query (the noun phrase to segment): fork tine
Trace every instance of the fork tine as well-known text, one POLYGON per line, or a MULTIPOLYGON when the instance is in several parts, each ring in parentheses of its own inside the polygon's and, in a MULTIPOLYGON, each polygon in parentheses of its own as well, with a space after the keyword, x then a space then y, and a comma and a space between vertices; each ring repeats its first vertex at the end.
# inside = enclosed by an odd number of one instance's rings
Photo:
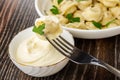
POLYGON ((73 54, 71 52, 73 51, 71 50, 70 50, 64 46, 61 42, 61 40, 59 43, 58 38, 57 38, 53 40, 56 44, 57 45, 63 50, 67 53, 70 54, 73 54))
POLYGON ((59 36, 63 41, 73 48, 75 47, 67 41, 61 36, 59 36))
POLYGON ((71 55, 67 53, 63 50, 62 49, 59 45, 58 47, 55 42, 51 40, 47 37, 45 38, 51 43, 54 48, 55 48, 61 53, 65 56, 69 58, 70 56, 71 55))
POLYGON ((66 47, 64 48, 68 48, 67 49, 72 51, 74 47, 71 46, 67 43, 59 36, 59 37, 55 39, 59 41, 59 43, 60 43, 64 46, 66 47))

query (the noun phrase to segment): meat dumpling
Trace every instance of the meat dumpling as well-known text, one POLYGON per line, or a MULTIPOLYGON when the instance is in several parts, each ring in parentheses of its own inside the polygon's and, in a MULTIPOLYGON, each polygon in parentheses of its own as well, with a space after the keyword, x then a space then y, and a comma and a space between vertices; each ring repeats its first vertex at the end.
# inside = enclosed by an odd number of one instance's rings
POLYGON ((83 20, 82 22, 78 22, 70 23, 66 24, 66 27, 72 28, 83 29, 87 29, 85 24, 83 20))
POLYGON ((56 15, 56 16, 59 20, 59 22, 63 25, 67 24, 68 23, 68 19, 66 18, 62 15, 56 15))
POLYGON ((96 5, 93 7, 89 7, 85 9, 82 13, 82 15, 85 19, 87 21, 96 21, 97 22, 101 20, 103 15, 102 9, 100 5, 96 5))
POLYGON ((85 18, 81 15, 82 11, 78 10, 73 14, 73 17, 79 17, 80 19, 80 21, 85 21, 85 18))
POLYGON ((110 11, 105 11, 103 15, 103 19, 102 19, 101 23, 104 25, 111 20, 115 19, 110 11))
POLYGON ((92 5, 92 0, 84 0, 86 1, 82 1, 78 2, 78 5, 77 5, 80 10, 83 10, 89 6, 92 5))
POLYGON ((77 9, 76 4, 77 6, 77 2, 76 1, 72 1, 68 0, 70 1, 66 1, 62 3, 61 3, 59 8, 62 15, 65 15, 63 14, 67 15, 67 14, 75 12, 77 9))
POLYGON ((120 0, 97 0, 99 1, 105 5, 107 7, 115 7, 116 5, 120 3, 120 0))
POLYGON ((114 17, 120 19, 120 6, 116 7, 110 8, 110 10, 114 17))

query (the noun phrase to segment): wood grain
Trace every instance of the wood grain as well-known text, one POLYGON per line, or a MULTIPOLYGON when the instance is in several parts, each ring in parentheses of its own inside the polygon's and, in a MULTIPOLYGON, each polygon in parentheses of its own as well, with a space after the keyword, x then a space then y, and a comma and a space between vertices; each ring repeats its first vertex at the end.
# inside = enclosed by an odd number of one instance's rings
MULTIPOLYGON (((69 62, 67 66, 62 70, 56 74, 48 77, 41 78, 37 78, 29 76, 20 71, 17 67, 13 64, 8 55, 8 46, 12 38, 20 31, 24 29, 33 25, 34 25, 34 23, 35 19, 39 17, 37 14, 37 12, 35 10, 34 4, 34 0, 0 0, 0 80, 120 80, 112 74, 106 70, 100 67, 92 65, 76 65, 75 63, 69 62)), ((110 38, 94 40, 88 40, 75 38, 75 45, 79 48, 89 53, 97 58, 102 60, 119 69, 120 71, 120 35, 118 35, 110 38)))

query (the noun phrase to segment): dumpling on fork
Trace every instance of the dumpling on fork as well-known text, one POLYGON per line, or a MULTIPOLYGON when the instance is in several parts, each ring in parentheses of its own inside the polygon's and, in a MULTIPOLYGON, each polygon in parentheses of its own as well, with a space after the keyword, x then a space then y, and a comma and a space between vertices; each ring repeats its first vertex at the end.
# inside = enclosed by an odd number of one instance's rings
MULTIPOLYGON (((53 39, 57 37, 62 33, 63 30, 60 24, 59 24, 59 20, 57 19, 57 17, 54 16, 44 16, 44 17, 36 19, 36 21, 35 21, 35 27, 33 29, 34 32, 36 32, 35 30, 35 28, 37 28, 37 30, 42 30, 43 31, 43 34, 47 35, 47 37, 49 37, 50 39, 53 39), (38 29, 39 28, 39 29, 38 29), (41 29, 40 28, 41 28, 41 29)), ((38 34, 39 32, 37 32, 38 37, 42 39, 45 39, 44 35, 40 35, 40 34, 38 34)))

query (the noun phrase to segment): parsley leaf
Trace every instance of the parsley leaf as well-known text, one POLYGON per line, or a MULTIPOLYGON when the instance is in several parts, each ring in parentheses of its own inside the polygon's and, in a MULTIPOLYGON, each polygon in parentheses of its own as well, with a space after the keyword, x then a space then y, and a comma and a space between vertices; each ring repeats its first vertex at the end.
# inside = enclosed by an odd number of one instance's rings
POLYGON ((106 28, 107 27, 117 19, 114 19, 110 21, 105 24, 106 28))
POLYGON ((58 9, 54 4, 50 10, 52 13, 56 15, 57 14, 59 14, 59 10, 58 9))
POLYGON ((76 18, 72 18, 71 20, 72 24, 74 22, 80 22, 80 18, 78 17, 74 17, 76 18))
POLYGON ((58 4, 59 4, 64 0, 57 0, 58 4))
POLYGON ((72 14, 70 13, 71 14, 67 14, 66 18, 70 20, 72 18, 72 14))
POLYGON ((69 15, 68 13, 66 17, 69 21, 69 22, 73 23, 76 22, 80 22, 80 18, 79 17, 75 17, 75 19, 71 13, 69 15))
POLYGON ((39 27, 34 26, 32 31, 41 35, 43 35, 44 34, 43 29, 45 28, 45 24, 42 24, 38 26, 39 27))
POLYGON ((92 24, 96 27, 100 29, 102 28, 102 24, 99 22, 97 22, 93 21, 92 24))

